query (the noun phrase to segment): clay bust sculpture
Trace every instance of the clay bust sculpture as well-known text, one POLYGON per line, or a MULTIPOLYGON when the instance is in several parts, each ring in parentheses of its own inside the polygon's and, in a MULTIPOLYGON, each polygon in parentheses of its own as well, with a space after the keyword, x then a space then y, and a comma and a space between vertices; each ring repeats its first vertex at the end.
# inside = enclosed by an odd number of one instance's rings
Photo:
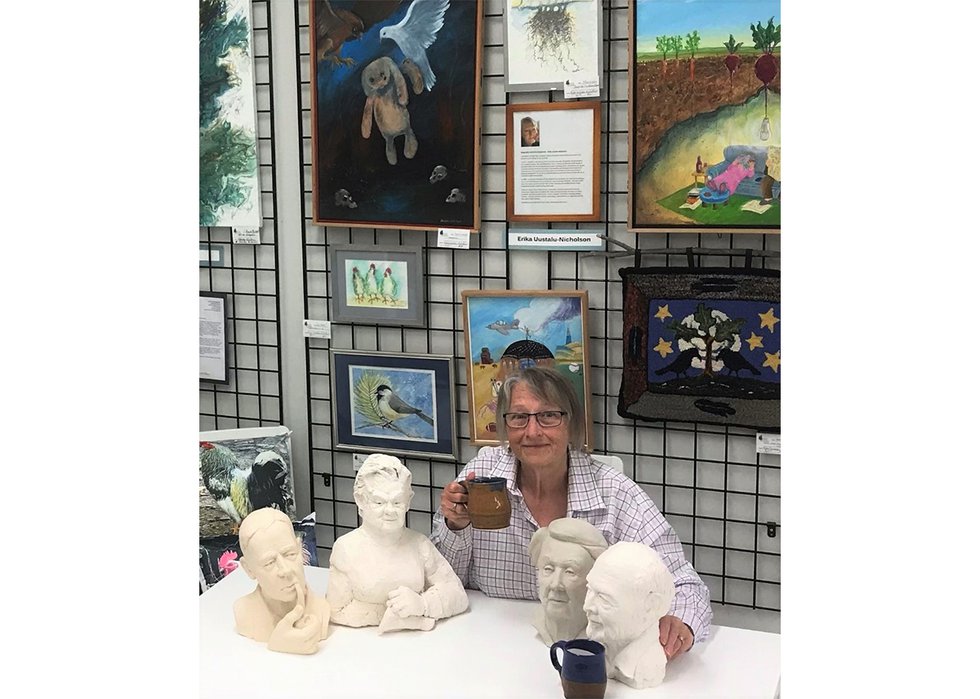
POLYGON ((241 565, 247 575, 258 583, 254 591, 236 600, 234 607, 236 630, 239 634, 268 644, 269 650, 300 654, 316 653, 319 641, 328 635, 329 610, 322 597, 312 594, 305 581, 302 545, 287 514, 272 508, 261 508, 248 514, 240 524, 239 540, 242 551, 241 565))
POLYGON ((539 597, 543 605, 536 610, 533 623, 541 639, 549 646, 557 640, 569 640, 584 637, 587 620, 583 607, 586 591, 586 577, 591 570, 597 557, 605 551, 608 545, 601 532, 586 520, 561 517, 535 532, 529 543, 531 564, 537 569, 539 597))
POLYGON ((353 493, 363 524, 358 528, 336 540, 330 558, 330 573, 327 596, 333 622, 347 626, 379 626, 379 633, 402 629, 432 630, 436 620, 461 613, 468 608, 468 599, 460 581, 449 564, 425 535, 405 527, 405 518, 412 496, 411 473, 396 457, 373 453, 367 458, 355 477, 353 493))
POLYGON ((659 621, 669 610, 675 593, 673 577, 657 553, 646 545, 635 542, 618 542, 599 556, 587 577, 587 591, 584 608, 588 621, 586 636, 605 645, 607 673, 609 677, 639 689, 657 686, 663 681, 667 659, 659 640, 659 621))

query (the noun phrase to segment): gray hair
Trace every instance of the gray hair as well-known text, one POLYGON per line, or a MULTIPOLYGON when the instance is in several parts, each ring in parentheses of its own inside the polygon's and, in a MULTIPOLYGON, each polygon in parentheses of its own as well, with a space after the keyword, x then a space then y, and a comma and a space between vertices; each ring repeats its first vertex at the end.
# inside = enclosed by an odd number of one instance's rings
POLYGON ((571 381, 558 370, 548 366, 530 366, 520 370, 505 379, 499 390, 496 417, 497 432, 501 437, 501 443, 506 443, 507 430, 503 415, 510 410, 513 389, 519 384, 523 384, 540 400, 557 405, 558 409, 567 413, 570 448, 580 451, 584 449, 586 431, 585 426, 585 413, 571 381))
POLYGON ((411 482, 412 476, 410 470, 405 467, 399 459, 390 455, 375 453, 367 457, 355 476, 353 487, 353 493, 355 500, 359 500, 362 495, 368 488, 366 481, 370 478, 380 477, 390 480, 399 482, 402 486, 411 491, 411 482))
POLYGON ((608 544, 600 531, 588 521, 569 517, 554 519, 549 525, 539 529, 532 535, 529 545, 529 551, 531 563, 536 568, 544 542, 549 539, 577 544, 587 551, 594 561, 608 548, 608 544))

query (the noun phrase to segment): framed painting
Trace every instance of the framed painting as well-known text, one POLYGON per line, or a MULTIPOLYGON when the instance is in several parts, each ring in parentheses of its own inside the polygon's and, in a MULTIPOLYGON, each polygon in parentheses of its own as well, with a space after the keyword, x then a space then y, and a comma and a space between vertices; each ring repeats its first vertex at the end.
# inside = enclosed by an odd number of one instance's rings
POLYGON ((313 223, 321 225, 415 229, 459 228, 473 230, 479 229, 479 139, 483 0, 320 0, 310 3, 311 95, 313 159, 313 223))
POLYGON ((252 40, 251 0, 200 0, 199 121, 200 135, 199 156, 200 226, 260 227, 262 222, 257 145, 257 125, 252 40))
POLYGON ((781 217, 781 93, 780 0, 691 0, 685 3, 639 0, 631 4, 630 43, 628 230, 637 232, 703 230, 779 233, 781 217))
POLYGON ((562 103, 520 104, 506 105, 507 220, 512 221, 599 221, 601 216, 599 178, 600 154, 600 102, 566 102, 562 103))
POLYGON ((350 323, 379 323, 417 327, 425 327, 425 314, 423 268, 424 259, 422 246, 406 246, 382 250, 375 245, 330 245, 328 249, 331 278, 331 316, 334 321, 350 323))
POLYGON ((601 0, 575 0, 560 3, 537 0, 510 0, 504 4, 505 50, 504 74, 506 91, 526 91, 560 89, 569 80, 598 79, 601 72, 601 55, 602 35, 601 0))
POLYGON ((331 355, 335 440, 335 448, 353 451, 368 451, 445 460, 456 460, 454 358, 448 355, 413 355, 401 353, 366 352, 350 350, 331 350, 331 355))
POLYGON ((504 436, 497 432, 495 418, 498 390, 507 376, 526 366, 545 365, 554 367, 568 378, 576 390, 584 410, 585 420, 586 448, 592 448, 587 322, 588 292, 584 290, 466 290, 462 292, 471 442, 477 445, 498 444, 504 436))
POLYGON ((200 381, 221 384, 230 384, 228 342, 226 331, 228 296, 222 293, 200 291, 199 296, 199 339, 200 381))
POLYGON ((781 306, 779 270, 707 268, 626 268, 619 271, 624 283, 623 322, 623 377, 617 412, 624 417, 650 421, 700 422, 778 431, 780 423, 781 306))

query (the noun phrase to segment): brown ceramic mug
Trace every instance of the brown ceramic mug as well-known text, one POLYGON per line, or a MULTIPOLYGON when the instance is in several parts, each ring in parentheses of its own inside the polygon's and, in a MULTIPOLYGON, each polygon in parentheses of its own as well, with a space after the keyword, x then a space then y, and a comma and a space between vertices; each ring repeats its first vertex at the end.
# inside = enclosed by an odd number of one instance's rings
POLYGON ((479 529, 500 529, 505 528, 509 525, 511 516, 511 508, 507 490, 507 483, 506 478, 498 477, 479 477, 471 480, 461 481, 468 493, 467 508, 473 527, 479 529))

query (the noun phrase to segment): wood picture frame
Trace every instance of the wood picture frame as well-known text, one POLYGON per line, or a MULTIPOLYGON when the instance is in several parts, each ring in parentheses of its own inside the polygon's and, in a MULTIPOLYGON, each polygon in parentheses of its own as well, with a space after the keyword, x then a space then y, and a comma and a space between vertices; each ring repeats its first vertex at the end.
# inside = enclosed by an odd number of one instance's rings
POLYGON ((361 0, 344 6, 319 1, 310 3, 312 171, 313 187, 313 224, 350 227, 381 227, 423 230, 443 228, 480 229, 480 139, 483 0, 361 0), (431 43, 402 36, 419 32, 421 22, 436 36, 431 43))
POLYGON ((200 381, 218 384, 230 384, 229 343, 226 326, 228 319, 228 294, 200 290, 199 295, 200 314, 199 318, 200 362, 200 381))
POLYGON ((468 408, 470 418, 470 443, 477 445, 499 444, 507 436, 497 434, 495 420, 497 391, 503 380, 523 365, 552 365, 570 379, 581 401, 585 419, 586 448, 591 449, 592 442, 588 344, 588 291, 581 290, 463 290, 462 298, 466 355, 468 408))
POLYGON ((508 221, 599 221, 601 214, 599 178, 600 164, 600 103, 596 101, 526 104, 508 104, 506 110, 506 159, 507 181, 506 204, 508 221))
POLYGON ((780 0, 762 0, 753 3, 712 0, 691 4, 638 0, 629 6, 629 122, 627 230, 634 232, 722 232, 779 233, 781 195, 780 60, 780 0))
POLYGON ((351 350, 330 350, 331 377, 333 392, 333 422, 335 447, 342 450, 376 452, 452 461, 456 460, 455 398, 454 357, 447 355, 414 355, 402 353, 370 352, 351 350))
POLYGON ((327 247, 330 264, 331 320, 344 323, 376 323, 414 327, 424 327, 426 323, 424 269, 424 253, 421 245, 380 248, 375 245, 345 244, 332 244, 327 247))
POLYGON ((506 91, 532 91, 561 89, 568 80, 598 79, 602 71, 602 0, 582 0, 560 3, 543 3, 536 0, 508 0, 504 5, 504 74, 506 91))

